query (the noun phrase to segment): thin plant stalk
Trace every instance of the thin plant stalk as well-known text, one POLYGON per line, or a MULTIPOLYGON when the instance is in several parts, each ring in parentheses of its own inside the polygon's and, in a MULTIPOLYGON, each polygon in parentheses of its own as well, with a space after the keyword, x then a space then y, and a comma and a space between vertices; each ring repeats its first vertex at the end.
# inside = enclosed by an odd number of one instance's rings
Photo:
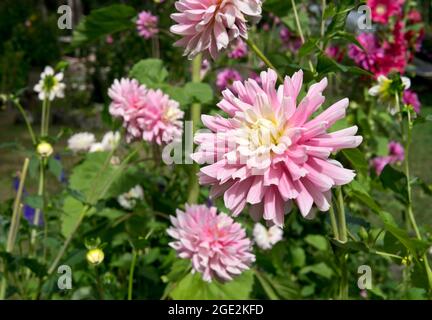
MULTIPOLYGON (((29 164, 29 158, 25 158, 20 177, 20 180, 18 188, 16 197, 14 202, 10 228, 9 230, 6 247, 6 253, 12 253, 15 245, 15 241, 17 236, 22 210, 22 206, 21 201, 29 164)), ((7 265, 3 265, 4 269, 2 280, 0 287, 0 300, 4 300, 6 295, 7 285, 7 265)))
POLYGON ((14 105, 15 105, 20 112, 24 120, 31 139, 34 146, 37 143, 36 138, 34 132, 27 115, 25 111, 19 102, 17 98, 13 98, 12 100, 14 105))
POLYGON ((335 214, 333 206, 331 206, 329 210, 330 220, 333 234, 335 239, 339 239, 339 235, 337 223, 335 214))
POLYGON ((136 250, 134 249, 132 253, 132 260, 129 273, 128 292, 128 300, 132 300, 133 286, 133 281, 135 266, 137 261, 137 257, 138 255, 136 250))
MULTIPOLYGON (((199 170, 199 166, 197 163, 193 163, 190 171, 189 178, 188 203, 192 204, 197 202, 199 197, 199 184, 197 174, 199 170)), ((202 55, 198 54, 192 61, 192 82, 197 83, 201 82, 201 77, 202 55)), ((199 126, 201 119, 201 106, 198 102, 191 105, 191 118, 193 130, 193 135, 199 126)))
MULTIPOLYGON (((303 44, 305 43, 305 39, 304 34, 302 29, 295 2, 295 0, 291 0, 293 11, 298 32, 302 43, 303 44)), ((311 60, 308 60, 309 66, 312 73, 314 70, 314 68, 311 60)))
MULTIPOLYGON (((38 192, 38 196, 43 198, 44 196, 45 182, 45 160, 46 159, 42 158, 40 160, 39 177, 38 192)), ((39 225, 41 216, 41 210, 42 209, 38 208, 35 211, 35 215, 33 220, 33 224, 35 228, 34 230, 33 228, 31 235, 31 242, 32 246, 34 246, 36 242, 37 231, 36 229, 39 225)))
MULTIPOLYGON (((410 173, 409 164, 409 154, 412 137, 412 124, 410 111, 407 112, 407 133, 402 135, 405 142, 404 172, 406 177, 407 185, 407 195, 408 199, 406 208, 409 221, 416 235, 417 239, 422 240, 422 236, 418 227, 415 217, 412 205, 412 193, 410 173)), ((426 252, 422 257, 423 262, 427 277, 428 281, 429 287, 432 291, 432 271, 428 259, 426 252)), ((395 94, 396 102, 396 106, 397 110, 401 110, 400 106, 400 102, 399 93, 395 94)), ((404 125, 402 121, 400 122, 402 134, 404 132, 404 125)))

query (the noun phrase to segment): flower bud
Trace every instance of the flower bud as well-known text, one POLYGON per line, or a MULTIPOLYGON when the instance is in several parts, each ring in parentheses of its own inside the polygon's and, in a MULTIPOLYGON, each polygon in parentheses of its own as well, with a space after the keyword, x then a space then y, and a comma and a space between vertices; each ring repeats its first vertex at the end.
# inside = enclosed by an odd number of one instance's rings
POLYGON ((104 254, 102 250, 98 248, 94 248, 96 249, 92 249, 87 252, 86 258, 89 263, 93 265, 97 265, 101 263, 104 259, 104 254))
POLYGON ((49 157, 53 152, 53 147, 49 143, 42 141, 44 142, 40 142, 37 146, 37 153, 42 157, 49 157))

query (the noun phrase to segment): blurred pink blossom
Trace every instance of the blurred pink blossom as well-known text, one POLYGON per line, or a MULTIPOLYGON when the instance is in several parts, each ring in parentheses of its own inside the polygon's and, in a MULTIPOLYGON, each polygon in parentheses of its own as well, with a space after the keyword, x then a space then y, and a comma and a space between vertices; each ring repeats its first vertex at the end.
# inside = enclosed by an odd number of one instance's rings
POLYGON ((246 44, 243 40, 239 38, 234 44, 232 47, 231 51, 228 53, 228 57, 232 59, 240 59, 246 56, 247 56, 248 50, 248 48, 246 44))
POLYGON ((185 259, 190 259, 192 263, 193 272, 200 272, 204 281, 210 282, 214 279, 224 282, 229 281, 240 274, 244 271, 249 269, 250 265, 255 261, 255 257, 252 251, 252 244, 249 238, 247 238, 245 230, 240 224, 233 221, 233 219, 224 213, 217 214, 217 208, 213 207, 208 208, 204 205, 190 205, 186 205, 185 213, 177 208, 176 217, 170 216, 172 226, 167 231, 170 236, 175 239, 169 245, 177 251, 179 257, 185 259))
POLYGON ((409 90, 405 90, 403 94, 403 102, 406 104, 412 105, 416 113, 418 114, 420 113, 421 105, 417 94, 413 91, 409 90))
POLYGON ((241 75, 237 70, 229 68, 226 68, 217 73, 216 84, 219 90, 223 90, 228 88, 230 89, 234 88, 232 86, 235 81, 239 81, 243 80, 241 75))
POLYGON ((151 12, 145 11, 143 11, 139 13, 136 23, 137 29, 137 30, 140 36, 141 36, 145 39, 149 39, 151 38, 159 32, 158 25, 158 17, 153 15, 151 12))
POLYGON ((386 24, 389 22, 389 18, 393 16, 399 15, 401 13, 404 0, 368 0, 367 5, 371 8, 372 12, 372 20, 377 23, 386 24))

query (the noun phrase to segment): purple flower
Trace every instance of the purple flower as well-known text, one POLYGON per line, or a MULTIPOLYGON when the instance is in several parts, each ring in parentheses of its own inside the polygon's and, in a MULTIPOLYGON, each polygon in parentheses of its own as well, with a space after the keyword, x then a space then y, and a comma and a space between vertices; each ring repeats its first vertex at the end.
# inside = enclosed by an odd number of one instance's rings
POLYGON ((421 106, 420 100, 419 102, 418 95, 413 91, 409 90, 405 90, 403 94, 403 102, 412 106, 417 114, 421 113, 420 112, 421 106))
POLYGON ((385 156, 376 157, 371 160, 371 164, 374 168, 376 172, 377 176, 381 174, 386 165, 391 164, 393 164, 404 161, 404 150, 403 146, 399 143, 395 141, 391 141, 388 145, 388 154, 389 155, 385 156))
MULTIPOLYGON (((35 209, 26 204, 24 204, 23 211, 23 215, 26 220, 32 225, 33 225, 34 218, 35 214, 35 209)), ((13 187, 16 193, 18 191, 20 180, 18 176, 15 176, 13 180, 13 187)), ((40 216, 39 226, 42 226, 44 222, 43 221, 43 214, 41 211, 40 216)), ((28 194, 24 188, 23 191, 23 197, 27 196, 28 194)))
POLYGON ((228 54, 228 57, 232 59, 240 59, 246 56, 248 52, 248 49, 246 44, 243 40, 239 39, 233 44, 232 49, 228 54))
POLYGON ((228 68, 221 70, 217 75, 216 84, 219 89, 221 91, 228 88, 229 89, 233 89, 233 83, 236 81, 241 81, 242 77, 239 72, 234 69, 228 68))
POLYGON ((158 25, 158 17, 155 16, 150 13, 152 12, 145 11, 141 11, 143 12, 139 13, 138 18, 136 22, 137 30, 140 36, 141 36, 145 39, 149 39, 151 38, 159 32, 158 25))

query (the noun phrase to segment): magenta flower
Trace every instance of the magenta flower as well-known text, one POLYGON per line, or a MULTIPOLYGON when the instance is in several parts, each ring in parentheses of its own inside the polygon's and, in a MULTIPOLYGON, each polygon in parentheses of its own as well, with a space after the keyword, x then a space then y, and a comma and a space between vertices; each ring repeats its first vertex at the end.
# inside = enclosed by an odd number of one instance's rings
POLYGON ((246 56, 248 52, 248 48, 245 42, 239 38, 234 44, 232 47, 231 51, 228 53, 228 57, 232 59, 240 59, 246 56))
POLYGON ((247 22, 246 15, 256 19, 260 18, 262 5, 261 0, 179 0, 174 4, 179 13, 172 14, 171 17, 177 24, 170 28, 171 32, 183 37, 175 43, 176 46, 185 47, 184 55, 187 55, 190 59, 202 51, 206 57, 209 55, 215 60, 221 50, 228 48, 229 44, 240 37, 247 39, 247 22))
POLYGON ((129 142, 136 139, 141 139, 158 144, 167 143, 180 138, 182 134, 182 125, 183 111, 180 110, 178 102, 170 99, 168 95, 159 90, 146 90, 145 85, 140 85, 136 80, 122 79, 120 81, 116 80, 107 93, 112 100, 109 108, 110 114, 123 120, 123 125, 126 129, 127 135, 126 137, 129 142))
POLYGON ((404 103, 412 106, 417 114, 419 114, 420 113, 421 105, 417 94, 413 91, 409 90, 405 90, 403 93, 403 101, 404 103))
POLYGON ((192 156, 195 161, 201 164, 211 164, 203 167, 199 175, 201 184, 212 186, 211 197, 224 196, 225 205, 237 217, 249 202, 250 206, 249 213, 257 222, 261 217, 279 226, 283 225, 285 213, 289 212, 294 201, 304 217, 312 217, 311 210, 314 202, 320 211, 326 211, 330 208, 332 186, 348 184, 355 176, 354 171, 343 168, 341 164, 329 158, 330 154, 342 149, 357 147, 362 141, 362 136, 355 136, 357 126, 329 133, 327 131, 336 121, 344 117, 349 102, 346 98, 337 102, 315 117, 310 119, 313 114, 320 108, 325 99, 322 93, 327 85, 326 78, 310 87, 307 94, 301 101, 297 101, 303 82, 303 72, 299 71, 291 77, 286 77, 283 85, 276 89, 277 73, 271 69, 261 73, 261 86, 253 78, 243 82, 234 82, 233 86, 237 94, 228 89, 222 92, 223 98, 218 105, 229 117, 202 115, 202 122, 212 133, 197 133, 194 140, 200 146, 192 156))
POLYGON ((291 33, 289 29, 285 27, 282 27, 279 32, 279 34, 281 41, 286 48, 290 51, 294 53, 296 53, 302 45, 301 39, 295 35, 296 34, 291 33))
POLYGON ((404 150, 403 146, 399 143, 395 141, 391 141, 388 145, 388 149, 389 155, 385 156, 376 157, 371 160, 371 163, 374 168, 377 175, 381 174, 386 165, 391 164, 399 163, 403 161, 404 161, 404 150))
POLYGON ((192 260, 193 272, 200 272, 204 281, 210 282, 214 279, 224 282, 232 280, 234 277, 249 269, 249 267, 255 260, 255 255, 251 252, 252 248, 251 241, 246 236, 245 229, 238 223, 224 213, 217 214, 217 208, 213 207, 209 208, 204 205, 192 205, 190 206, 186 204, 186 212, 177 209, 177 217, 170 216, 173 227, 167 230, 168 234, 176 240, 169 245, 176 250, 180 258, 192 260))
POLYGON ((389 18, 393 16, 398 15, 401 13, 404 0, 368 0, 367 5, 371 8, 372 12, 372 20, 377 23, 386 24, 389 22, 389 18))
POLYGON ((232 89, 232 85, 234 81, 238 81, 242 80, 242 77, 239 72, 234 69, 228 68, 221 70, 217 75, 216 84, 219 89, 221 91, 227 88, 232 89))
POLYGON ((158 25, 158 17, 153 15, 151 12, 145 11, 143 11, 139 13, 136 23, 137 29, 137 30, 140 36, 141 36, 145 39, 149 39, 151 38, 159 32, 158 25))

